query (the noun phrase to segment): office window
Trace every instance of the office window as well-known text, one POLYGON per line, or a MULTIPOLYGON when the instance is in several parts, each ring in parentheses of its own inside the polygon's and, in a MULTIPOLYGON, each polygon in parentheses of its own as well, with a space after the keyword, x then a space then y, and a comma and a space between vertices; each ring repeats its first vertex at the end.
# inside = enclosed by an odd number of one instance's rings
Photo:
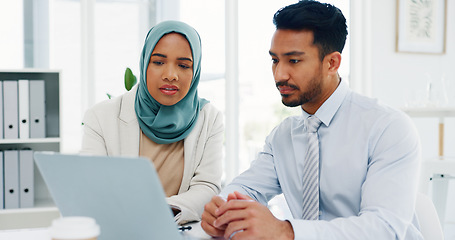
POLYGON ((81 20, 80 5, 79 1, 73 1, 55 0, 50 6, 50 68, 55 69, 60 71, 60 104, 61 108, 60 113, 61 114, 60 135, 62 139, 60 148, 62 152, 77 152, 80 147, 81 137, 82 108, 81 101, 81 37, 80 33, 81 29, 81 20))
POLYGON ((224 111, 225 103, 225 94, 224 87, 225 81, 224 77, 225 67, 225 53, 224 49, 225 43, 225 21, 224 0, 180 0, 180 20, 187 23, 196 29, 201 37, 202 47, 201 79, 198 91, 199 96, 207 99, 219 109, 224 111))
MULTIPOLYGON (((250 163, 263 146, 265 138, 275 126, 285 118, 291 115, 300 114, 300 108, 287 108, 281 102, 281 98, 275 86, 271 68, 271 59, 268 53, 271 38, 275 30, 272 20, 274 13, 282 7, 298 1, 248 0, 250 1, 238 1, 238 41, 239 51, 238 55, 239 73, 239 137, 238 142, 239 146, 238 167, 239 173, 249 167, 250 163)), ((202 38, 203 52, 203 72, 211 76, 220 76, 224 75, 225 24, 224 19, 225 0, 180 0, 180 20, 187 22, 198 30, 202 38)), ((225 104, 225 83, 224 79, 205 78, 211 81, 201 81, 199 93, 203 97, 207 97, 210 101, 215 102, 217 107, 223 111, 225 104)), ((343 79, 349 82, 349 39, 343 52, 343 62, 339 72, 343 79)), ((332 0, 331 2, 341 9, 349 22, 349 0, 332 0)))
MULTIPOLYGON (((241 172, 249 167, 250 163, 262 148, 266 137, 275 126, 288 116, 301 114, 301 107, 288 108, 281 103, 281 97, 275 86, 274 80, 271 69, 271 58, 268 53, 270 47, 271 39, 275 30, 273 23, 273 15, 279 9, 290 4, 296 3, 298 1, 270 1, 253 0, 249 1, 239 1, 239 63, 240 101, 240 113, 239 117, 240 123, 240 158, 239 171, 241 172)), ((343 61, 339 72, 344 79, 348 81, 349 73, 349 44, 348 41, 343 52, 343 61)), ((345 0, 334 0, 330 1, 322 1, 331 3, 340 8, 346 17, 349 18, 349 1, 345 0)))
MULTIPOLYGON (((299 114, 300 109, 284 107, 281 103, 279 94, 275 89, 268 52, 271 37, 274 31, 272 20, 273 13, 278 9, 295 1, 250 0, 238 2, 239 64, 239 140, 239 172, 247 168, 259 149, 261 149, 265 138, 272 128, 284 118, 293 114, 299 114)), ((97 0, 94 7, 94 56, 93 103, 107 99, 107 93, 117 96, 124 92, 123 79, 124 69, 129 66, 139 78, 139 56, 146 33, 153 24, 155 0, 97 0)), ((50 68, 61 70, 62 131, 62 152, 74 152, 79 149, 81 138, 81 123, 86 107, 82 104, 81 69, 81 21, 81 0, 49 0, 50 11, 50 68)), ((199 92, 201 97, 206 98, 224 112, 226 100, 225 91, 225 0, 180 0, 180 19, 195 27, 201 35, 203 47, 202 77, 199 92)), ((11 45, 6 54, 0 56, 0 61, 7 63, 1 66, 23 68, 23 29, 9 25, 2 20, 0 31, 10 33, 8 39, 0 38, 0 46, 11 45), (18 43, 8 45, 8 41, 18 43), (7 61, 4 56, 9 56, 7 61)), ((343 54, 344 59, 340 72, 344 79, 349 80, 349 41, 343 54)), ((16 4, 9 3, 7 8, 17 10, 15 15, 1 14, 2 19, 8 16, 22 22, 22 3, 16 4)), ((341 8, 349 19, 349 0, 332 1, 341 8)), ((3 53, 6 48, 0 48, 3 53)))
POLYGON ((23 18, 23 1, 0 1, 0 68, 5 69, 18 69, 23 68, 24 64, 24 42, 23 33, 24 29, 23 18))
POLYGON ((275 29, 273 22, 273 14, 282 7, 297 2, 295 1, 268 1, 255 0, 251 1, 239 1, 239 84, 240 88, 239 99, 240 104, 239 109, 240 146, 239 149, 239 173, 248 168, 251 162, 262 148, 266 137, 274 127, 286 117, 292 115, 299 114, 300 110, 297 108, 287 108, 281 102, 281 97, 276 89, 271 69, 271 58, 268 52, 270 48, 271 39, 275 29))
POLYGON ((61 102, 62 110, 61 133, 62 139, 61 152, 77 152, 80 148, 82 133, 81 123, 84 112, 92 105, 108 98, 107 94, 118 96, 125 92, 124 83, 124 72, 126 67, 130 67, 139 79, 139 58, 145 36, 152 24, 149 17, 149 13, 152 9, 153 1, 145 0, 99 0, 93 2, 93 17, 89 23, 94 27, 93 36, 83 28, 81 16, 86 9, 81 8, 81 0, 50 0, 50 53, 50 68, 61 70, 61 102), (85 106, 83 97, 86 90, 82 84, 82 56, 83 52, 81 41, 83 34, 93 39, 93 46, 94 52, 89 54, 90 60, 93 64, 93 82, 88 84, 93 95, 91 97, 92 101, 85 106))
POLYGON ((152 24, 147 21, 146 14, 143 10, 147 9, 148 5, 146 1, 96 1, 95 10, 95 75, 96 83, 95 102, 99 102, 107 98, 106 93, 118 96, 125 92, 124 81, 124 72, 127 67, 131 68, 134 74, 139 78, 139 58, 146 35, 152 24))

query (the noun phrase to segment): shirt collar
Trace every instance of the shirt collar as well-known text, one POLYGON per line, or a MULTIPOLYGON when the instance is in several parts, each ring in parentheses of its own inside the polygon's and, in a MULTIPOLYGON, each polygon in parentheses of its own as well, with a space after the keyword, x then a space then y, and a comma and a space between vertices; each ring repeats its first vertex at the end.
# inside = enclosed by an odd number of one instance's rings
MULTIPOLYGON (((323 124, 327 127, 328 127, 331 121, 341 105, 344 99, 349 92, 350 90, 346 83, 340 79, 340 83, 336 89, 332 94, 320 107, 316 112, 314 115, 320 119, 323 124)), ((307 119, 310 115, 302 109, 302 112, 304 119, 307 119)))

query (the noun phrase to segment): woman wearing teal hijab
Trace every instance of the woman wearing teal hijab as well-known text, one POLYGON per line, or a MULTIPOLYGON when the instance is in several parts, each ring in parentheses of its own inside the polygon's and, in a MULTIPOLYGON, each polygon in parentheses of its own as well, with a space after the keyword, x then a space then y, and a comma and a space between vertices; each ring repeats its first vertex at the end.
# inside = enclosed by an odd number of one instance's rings
MULTIPOLYGON (((81 153, 114 156, 147 156, 153 163, 157 171, 167 197, 168 204, 172 207, 176 221, 180 224, 200 220, 204 204, 220 191, 222 150, 224 127, 221 112, 206 100, 198 97, 197 89, 201 71, 201 42, 198 33, 187 24, 176 21, 167 21, 158 24, 148 32, 141 55, 139 84, 130 91, 118 97, 99 103, 87 111, 84 117, 84 132, 81 153)), ((125 172, 133 177, 134 173, 125 172)))

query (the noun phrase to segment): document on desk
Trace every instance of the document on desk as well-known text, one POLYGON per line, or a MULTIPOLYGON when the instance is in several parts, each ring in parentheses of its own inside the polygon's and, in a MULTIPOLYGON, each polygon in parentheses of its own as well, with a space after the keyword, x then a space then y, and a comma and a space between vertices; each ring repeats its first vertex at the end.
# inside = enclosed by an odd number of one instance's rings
MULTIPOLYGON (((182 234, 184 237, 184 239, 193 239, 204 240, 215 239, 213 238, 207 234, 205 232, 202 228, 200 224, 200 222, 193 222, 195 223, 185 224, 185 227, 191 227, 191 229, 189 230, 183 231, 182 234)), ((215 238, 220 240, 224 238, 215 238)))

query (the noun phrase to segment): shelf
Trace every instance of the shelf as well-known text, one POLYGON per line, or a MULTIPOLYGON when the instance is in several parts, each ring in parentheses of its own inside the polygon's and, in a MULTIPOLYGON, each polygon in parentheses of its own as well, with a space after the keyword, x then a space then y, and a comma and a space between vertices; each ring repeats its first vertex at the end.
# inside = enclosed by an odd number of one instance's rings
POLYGON ((438 118, 439 120, 439 124, 438 129, 439 133, 439 156, 440 158, 444 156, 444 118, 451 117, 455 117, 455 108, 451 107, 433 107, 435 108, 429 107, 423 107, 421 108, 403 108, 402 110, 411 117, 418 118, 438 118))
MULTIPOLYGON (((60 71, 44 69, 14 69, 8 70, 4 69, 0 69, 0 80, 18 80, 23 79, 31 81, 40 80, 44 80, 45 102, 45 131, 44 138, 34 138, 0 139, 0 151, 14 149, 31 149, 34 151, 50 151, 59 152, 61 143, 60 132, 60 71)), ((0 209, 0 230, 26 228, 30 228, 49 227, 53 219, 60 217, 60 214, 52 199, 44 181, 36 166, 34 169, 34 208, 0 209)))
POLYGON ((426 107, 424 108, 403 108, 402 110, 406 113, 411 117, 426 117, 430 118, 435 117, 441 118, 448 117, 455 117, 455 108, 452 107, 448 108, 444 108, 440 107, 434 108, 426 107))
POLYGON ((45 84, 45 107, 46 119, 45 124, 46 132, 45 134, 46 138, 60 138, 60 94, 59 72, 55 71, 40 69, 24 69, 7 71, 2 69, 0 72, 0 80, 17 80, 21 79, 34 80, 44 80, 45 84))
POLYGON ((41 200, 36 200, 35 208, 3 209, 0 210, 0 230, 12 229, 29 228, 33 228, 46 227, 50 226, 51 222, 55 219, 60 217, 60 212, 51 199, 45 199, 41 200))
POLYGON ((60 139, 58 138, 48 138, 50 139, 46 139, 26 140, 20 140, 16 139, 12 141, 6 140, 4 139, 0 140, 0 151, 2 150, 17 149, 31 149, 35 151, 52 151, 59 152, 60 146, 60 139))
POLYGON ((0 139, 0 143, 1 145, 6 144, 13 144, 30 143, 60 143, 61 139, 59 138, 39 138, 33 139, 35 138, 30 138, 28 139, 0 139))
POLYGON ((53 211, 58 210, 54 203, 53 204, 52 200, 46 199, 47 200, 37 201, 37 202, 33 208, 27 208, 7 209, 1 209, 0 211, 0 215, 11 214, 26 212, 40 212, 53 211))
POLYGON ((13 74, 19 73, 23 74, 34 75, 37 73, 46 73, 44 74, 50 73, 54 73, 59 71, 57 70, 53 70, 38 68, 23 68, 21 69, 0 69, 0 72, 4 73, 13 74))

